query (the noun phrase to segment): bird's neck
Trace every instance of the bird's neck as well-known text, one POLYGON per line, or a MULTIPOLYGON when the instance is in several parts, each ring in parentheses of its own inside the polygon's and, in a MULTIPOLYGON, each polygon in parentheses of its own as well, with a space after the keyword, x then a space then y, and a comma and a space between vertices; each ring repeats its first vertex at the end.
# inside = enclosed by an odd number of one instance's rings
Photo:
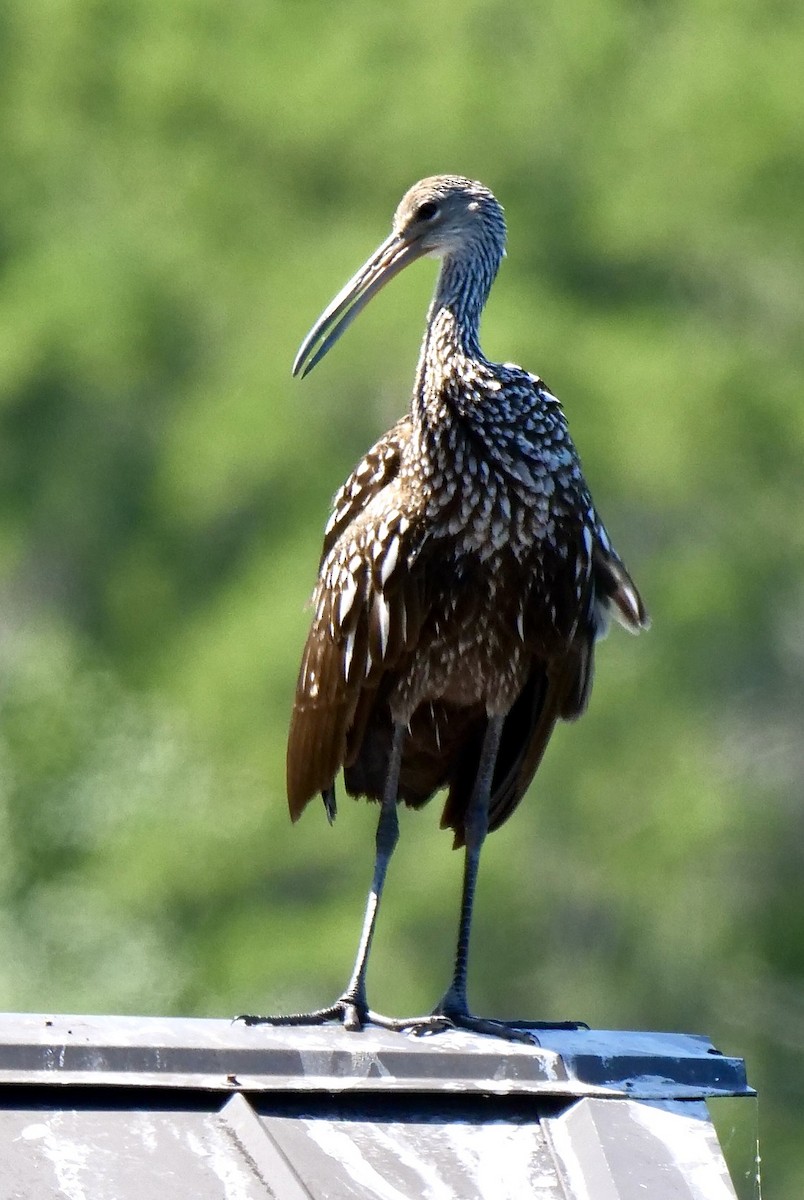
MULTIPOLYGON (((465 256, 449 255, 443 259, 432 304, 428 316, 428 334, 425 340, 426 345, 433 340, 431 334, 448 341, 447 349, 467 357, 480 357, 479 336, 480 319, 499 265, 498 255, 484 254, 481 249, 465 256)), ((441 348, 434 344, 434 351, 441 348)))
POLYGON ((437 297, 431 305, 428 315, 427 326, 422 347, 422 364, 437 374, 448 372, 450 368, 465 360, 478 360, 483 358, 479 342, 479 315, 471 322, 466 321, 452 304, 439 302, 437 297))
POLYGON ((499 264, 491 256, 466 259, 449 256, 443 260, 433 300, 428 313, 427 325, 418 368, 413 408, 414 420, 425 421, 439 400, 439 394, 451 376, 465 377, 472 363, 486 363, 479 342, 479 327, 481 315, 499 264))

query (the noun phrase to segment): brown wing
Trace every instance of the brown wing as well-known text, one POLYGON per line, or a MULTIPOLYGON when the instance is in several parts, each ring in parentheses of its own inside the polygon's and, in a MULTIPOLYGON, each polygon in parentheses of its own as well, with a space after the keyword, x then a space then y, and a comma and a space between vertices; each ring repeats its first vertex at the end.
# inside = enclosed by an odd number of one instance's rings
POLYGON ((384 676, 403 658, 415 641, 423 616, 416 574, 405 570, 415 551, 418 528, 414 515, 401 509, 396 484, 404 440, 410 429, 408 419, 401 421, 372 449, 338 494, 325 537, 319 580, 314 596, 315 614, 302 658, 290 728, 287 756, 287 782, 290 813, 295 821, 315 793, 329 790, 338 771, 347 759, 351 730, 367 711, 384 676))
POLYGON ((319 567, 323 566, 324 561, 342 534, 367 506, 373 498, 398 475, 402 448, 411 437, 412 421, 409 414, 403 417, 374 444, 336 494, 332 503, 332 512, 326 525, 319 567))
MULTIPOLYGON (((634 634, 650 625, 641 597, 622 562, 612 548, 604 528, 599 523, 580 531, 572 571, 565 562, 559 575, 551 579, 551 592, 559 601, 553 605, 557 614, 576 614, 563 630, 557 630, 552 654, 535 653, 532 669, 526 684, 506 718, 495 770, 489 814, 489 830, 499 828, 515 810, 533 780, 557 721, 577 719, 586 708, 592 687, 595 643, 606 631, 610 614, 634 634)), ((453 780, 441 824, 455 830, 455 846, 463 845, 462 815, 468 802, 477 769, 478 750, 470 760, 464 761, 459 775, 453 780)), ((535 619, 543 621, 545 609, 543 596, 535 619)), ((477 745, 481 744, 485 725, 477 736, 477 745)))
MULTIPOLYGON (((640 595, 622 561, 611 546, 605 531, 601 528, 601 536, 596 542, 593 549, 592 562, 596 600, 600 611, 599 616, 604 619, 611 616, 628 631, 635 634, 650 627, 650 619, 640 595)), ((601 628, 600 633, 606 632, 601 628)))

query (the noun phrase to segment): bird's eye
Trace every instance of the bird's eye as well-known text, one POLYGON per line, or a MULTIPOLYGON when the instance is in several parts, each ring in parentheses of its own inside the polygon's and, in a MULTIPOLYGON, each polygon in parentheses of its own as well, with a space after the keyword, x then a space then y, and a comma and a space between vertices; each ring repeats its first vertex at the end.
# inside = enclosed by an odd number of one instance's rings
POLYGON ((414 215, 417 221, 428 222, 434 219, 439 214, 439 207, 437 203, 433 201, 428 201, 421 204, 417 209, 414 215))

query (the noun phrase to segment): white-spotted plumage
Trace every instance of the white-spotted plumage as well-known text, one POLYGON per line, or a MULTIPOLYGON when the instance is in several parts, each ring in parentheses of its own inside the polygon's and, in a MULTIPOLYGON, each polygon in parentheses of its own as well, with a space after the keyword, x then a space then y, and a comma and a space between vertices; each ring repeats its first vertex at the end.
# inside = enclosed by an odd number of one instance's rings
POLYGON ((330 823, 336 815, 335 778, 342 767, 347 792, 381 800, 373 877, 352 977, 336 1004, 307 1014, 258 1020, 313 1024, 339 1018, 350 1029, 370 1019, 393 1029, 414 1027, 434 1031, 445 1024, 515 1039, 528 1036, 471 1014, 466 997, 469 935, 480 853, 487 832, 504 822, 524 796, 557 721, 577 718, 589 700, 595 644, 613 616, 634 631, 648 624, 641 600, 595 513, 559 402, 536 375, 485 359, 478 342, 479 317, 504 253, 505 225, 501 207, 485 186, 461 177, 438 176, 414 185, 396 210, 393 232, 328 306, 301 345, 293 373, 313 367, 382 285, 417 258, 434 254, 442 263, 417 370, 410 412, 375 444, 337 494, 325 532, 312 624, 302 659, 288 743, 288 798, 294 820, 318 790, 330 823), (385 877, 398 833, 397 804, 423 805, 440 788, 448 789, 442 821, 466 847, 459 932, 450 987, 431 1017, 400 1022, 380 1017, 367 1006, 366 969, 385 877))
POLYGON ((387 583, 396 566, 398 560, 400 545, 399 538, 396 534, 389 542, 386 547, 382 556, 382 564, 380 572, 380 581, 383 588, 387 583))
MULTIPOLYGON (((491 800, 490 827, 497 827, 517 805, 535 771, 556 719, 576 717, 587 703, 595 645, 611 614, 634 632, 648 624, 643 606, 592 505, 560 403, 540 378, 514 365, 485 359, 476 340, 480 314, 503 252, 505 230, 501 207, 485 187, 456 177, 437 177, 412 188, 396 212, 395 233, 400 245, 429 246, 420 215, 434 205, 443 215, 441 241, 432 245, 443 261, 420 358, 410 411, 371 449, 336 495, 325 534, 313 620, 297 691, 288 755, 289 797, 294 818, 317 790, 331 796, 335 774, 343 766, 348 792, 381 797, 393 725, 408 726, 399 783, 400 798, 418 806, 442 785, 451 788, 443 818, 460 840, 476 757, 489 719, 500 714, 506 721, 491 800)), ((331 328, 341 310, 336 305, 313 330, 331 328)), ((335 324, 324 350, 352 317, 335 324)), ((310 334, 299 362, 316 339, 310 334)))

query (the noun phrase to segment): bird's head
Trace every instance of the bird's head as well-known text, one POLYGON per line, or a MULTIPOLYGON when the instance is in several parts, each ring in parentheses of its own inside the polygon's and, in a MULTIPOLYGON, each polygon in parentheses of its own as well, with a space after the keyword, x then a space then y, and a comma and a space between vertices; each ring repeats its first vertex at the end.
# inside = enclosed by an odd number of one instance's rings
POLYGON ((392 233, 344 287, 318 319, 301 345, 293 367, 293 374, 306 375, 320 360, 374 295, 410 263, 424 256, 457 260, 478 259, 491 281, 504 252, 505 226, 502 208, 490 190, 479 183, 459 176, 439 175, 419 181, 403 197, 394 216, 392 233))
POLYGON ((505 225, 502 208, 490 190, 480 183, 459 176, 441 175, 425 179, 417 183, 405 194, 396 211, 393 224, 394 235, 419 247, 420 253, 438 257, 475 252, 483 246, 502 255, 505 242, 505 225))

